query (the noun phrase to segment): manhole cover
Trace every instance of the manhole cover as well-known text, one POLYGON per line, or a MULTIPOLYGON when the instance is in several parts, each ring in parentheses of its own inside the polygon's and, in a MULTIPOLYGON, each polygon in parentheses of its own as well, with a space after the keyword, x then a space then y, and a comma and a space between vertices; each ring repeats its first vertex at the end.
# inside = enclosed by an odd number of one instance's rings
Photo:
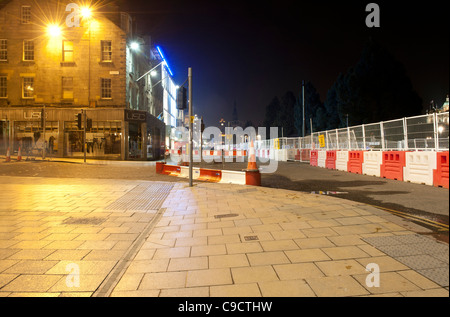
POLYGON ((71 217, 63 221, 63 224, 78 225, 98 225, 102 223, 106 220, 105 218, 89 217, 71 217))

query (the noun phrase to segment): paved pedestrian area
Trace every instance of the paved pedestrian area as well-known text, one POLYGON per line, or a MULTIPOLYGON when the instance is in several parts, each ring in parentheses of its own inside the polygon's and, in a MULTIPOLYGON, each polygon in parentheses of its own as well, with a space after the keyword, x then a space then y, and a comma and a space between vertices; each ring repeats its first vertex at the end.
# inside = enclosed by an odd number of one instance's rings
POLYGON ((0 177, 0 296, 86 296, 211 297, 260 297, 389 296, 448 296, 448 245, 416 233, 418 226, 370 206, 329 196, 308 194, 286 190, 247 186, 207 183, 197 183, 191 188, 185 183, 119 180, 0 177))

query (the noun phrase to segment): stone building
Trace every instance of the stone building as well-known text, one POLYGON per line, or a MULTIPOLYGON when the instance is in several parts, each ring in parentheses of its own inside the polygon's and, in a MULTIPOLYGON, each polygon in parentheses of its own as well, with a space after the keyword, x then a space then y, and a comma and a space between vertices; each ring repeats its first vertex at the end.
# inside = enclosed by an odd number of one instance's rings
POLYGON ((154 50, 149 36, 141 36, 134 30, 132 17, 113 4, 84 8, 74 0, 12 0, 0 2, 0 153, 4 154, 9 147, 12 155, 21 147, 22 155, 41 155, 44 148, 47 155, 57 157, 84 157, 83 137, 86 124, 86 154, 88 158, 145 160, 162 158, 168 141, 165 120, 170 114, 164 114, 167 85, 158 85, 166 72, 163 61, 154 50), (77 122, 79 113, 83 113, 81 125, 77 122))

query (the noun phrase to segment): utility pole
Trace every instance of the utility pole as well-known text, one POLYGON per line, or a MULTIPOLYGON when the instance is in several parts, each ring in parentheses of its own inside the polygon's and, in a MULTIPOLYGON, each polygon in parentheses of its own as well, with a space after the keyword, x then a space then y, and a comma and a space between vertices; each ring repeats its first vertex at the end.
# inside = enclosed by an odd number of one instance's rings
POLYGON ((86 110, 82 110, 83 116, 83 139, 84 157, 84 163, 86 163, 86 155, 87 145, 86 134, 87 116, 86 110))
POLYGON ((193 180, 193 123, 192 119, 193 109, 192 83, 192 68, 188 67, 188 75, 189 97, 189 187, 193 186, 192 178, 193 180))
POLYGON ((44 140, 43 144, 43 148, 42 159, 44 160, 46 156, 46 121, 46 117, 45 106, 44 104, 41 116, 43 117, 41 119, 43 131, 43 140, 44 140))
POLYGON ((303 117, 302 132, 302 136, 305 137, 305 106, 304 89, 304 80, 302 80, 302 109, 303 117))

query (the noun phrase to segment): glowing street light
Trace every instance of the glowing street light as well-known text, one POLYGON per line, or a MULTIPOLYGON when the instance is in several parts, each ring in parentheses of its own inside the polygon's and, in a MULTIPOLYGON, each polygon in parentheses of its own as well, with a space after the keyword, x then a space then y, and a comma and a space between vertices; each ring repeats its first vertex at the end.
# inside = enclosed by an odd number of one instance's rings
POLYGON ((47 34, 51 36, 52 37, 57 37, 61 35, 62 33, 61 27, 59 25, 55 24, 49 24, 47 28, 47 34))
POLYGON ((140 46, 138 42, 133 42, 130 44, 130 48, 135 51, 136 51, 138 50, 140 46))
POLYGON ((80 9, 80 13, 83 18, 90 18, 92 16, 92 12, 91 8, 87 7, 81 7, 80 9))

